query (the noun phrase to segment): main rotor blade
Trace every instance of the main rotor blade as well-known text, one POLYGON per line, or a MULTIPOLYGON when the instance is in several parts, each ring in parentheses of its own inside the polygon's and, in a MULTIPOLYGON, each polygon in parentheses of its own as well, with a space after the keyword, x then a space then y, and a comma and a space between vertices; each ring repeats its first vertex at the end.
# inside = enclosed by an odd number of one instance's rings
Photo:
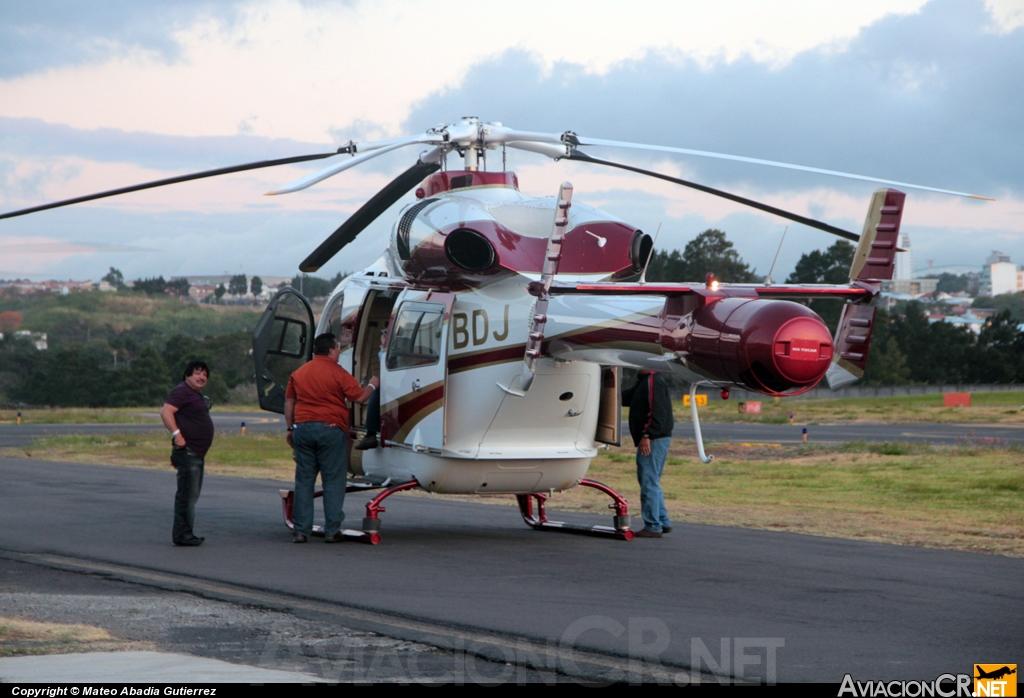
POLYGON ((655 172, 615 162, 598 159, 575 150, 566 159, 583 161, 622 169, 657 178, 708 193, 770 213, 844 238, 856 242, 860 240, 859 235, 816 220, 812 219, 736 195, 709 187, 655 172))
POLYGON ((11 218, 41 211, 142 190, 210 177, 257 169, 328 158, 343 153, 350 152, 352 145, 346 145, 333 152, 261 161, 194 173, 130 186, 69 199, 1 214, 0 219, 11 218))
MULTIPOLYGON (((364 152, 348 160, 333 165, 274 190, 270 191, 265 195, 277 195, 291 193, 305 189, 336 174, 374 158, 405 146, 436 140, 435 136, 412 136, 393 139, 392 143, 382 146, 373 144, 377 146, 368 152, 364 152)), ((357 145, 361 150, 365 148, 357 145)))
POLYGON ((597 146, 616 147, 673 153, 757 164, 846 178, 935 192, 989 201, 996 201, 989 197, 896 181, 830 170, 741 156, 737 156, 705 151, 663 146, 659 146, 581 137, 567 134, 566 138, 574 145, 583 146, 597 146))
POLYGON ((363 230, 426 177, 440 169, 440 162, 424 162, 422 159, 389 183, 354 213, 312 253, 299 265, 300 272, 315 272, 355 238, 363 230))

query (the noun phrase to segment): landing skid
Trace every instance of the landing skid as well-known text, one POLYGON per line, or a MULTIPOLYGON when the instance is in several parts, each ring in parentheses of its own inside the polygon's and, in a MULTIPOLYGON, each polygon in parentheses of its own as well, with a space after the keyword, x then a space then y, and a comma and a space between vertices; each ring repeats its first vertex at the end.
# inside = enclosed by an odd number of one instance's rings
MULTIPOLYGON (((631 540, 635 536, 630 527, 631 519, 628 513, 626 500, 608 486, 596 481, 584 479, 578 484, 597 489, 610 496, 613 501, 608 507, 615 510, 614 526, 587 526, 548 520, 545 509, 545 503, 548 495, 541 493, 516 496, 524 521, 535 530, 555 531, 631 540), (536 513, 534 513, 534 500, 536 500, 536 513)), ((358 479, 348 481, 346 493, 376 489, 386 489, 366 504, 366 516, 362 522, 362 530, 343 529, 342 533, 346 540, 376 545, 381 542, 381 523, 379 515, 387 510, 381 505, 385 499, 395 493, 419 487, 419 482, 413 480, 390 487, 390 479, 379 482, 358 479)), ((294 530, 293 516, 294 490, 279 490, 285 523, 290 530, 294 530)), ((324 537, 323 526, 313 525, 312 536, 324 537)), ((323 491, 314 492, 314 498, 323 497, 323 491)))
MULTIPOLYGON (((367 517, 363 519, 363 530, 342 529, 342 533, 346 540, 377 545, 381 542, 379 513, 386 511, 381 502, 392 494, 419 486, 418 481, 412 480, 387 489, 366 504, 367 517)), ((347 480, 346 493, 358 492, 386 488, 391 482, 391 478, 381 481, 372 480, 365 478, 356 478, 347 480)), ((283 513, 286 525, 290 530, 294 530, 293 514, 294 498, 294 491, 281 489, 279 493, 281 497, 283 513)), ((325 533, 322 526, 314 525, 311 534, 316 537, 323 537, 325 533)), ((322 490, 314 492, 314 499, 324 496, 322 490)))
POLYGON ((576 534, 618 538, 622 540, 633 540, 634 534, 630 527, 631 521, 627 509, 627 503, 624 498, 609 487, 599 482, 586 479, 582 479, 579 484, 597 489, 610 496, 614 502, 608 507, 615 510, 614 527, 600 526, 588 526, 548 520, 545 509, 545 504, 548 494, 536 493, 516 496, 523 519, 533 530, 556 531, 576 534), (536 514, 534 510, 534 499, 536 503, 536 514))

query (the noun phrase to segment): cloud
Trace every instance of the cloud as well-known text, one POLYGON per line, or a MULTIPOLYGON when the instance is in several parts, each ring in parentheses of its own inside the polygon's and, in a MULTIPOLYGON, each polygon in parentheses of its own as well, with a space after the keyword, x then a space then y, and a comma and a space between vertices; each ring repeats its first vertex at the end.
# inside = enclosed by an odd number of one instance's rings
POLYGON ((3 21, 0 25, 0 78, 8 78, 38 72, 59 66, 98 62, 141 50, 168 63, 179 58, 180 48, 173 36, 174 31, 184 25, 203 19, 229 24, 237 19, 239 2, 219 2, 215 0, 178 0, 166 3, 142 3, 131 0, 105 0, 101 3, 84 0, 35 0, 28 2, 5 0, 2 4, 3 21))
POLYGON ((140 132, 131 132, 113 128, 81 129, 31 118, 12 118, 0 116, 0 153, 13 158, 48 158, 76 156, 98 162, 121 162, 168 170, 196 170, 291 156, 332 151, 336 148, 327 142, 313 143, 281 138, 270 138, 248 135, 226 136, 199 136, 187 137, 140 132))
MULTIPOLYGON (((133 65, 130 75, 146 83, 117 81, 126 74, 98 65, 72 96, 76 71, 5 83, 11 114, 46 113, 48 119, 0 117, 0 200, 3 210, 202 169, 331 149, 328 134, 339 142, 416 132, 470 113, 514 127, 711 150, 772 159, 999 196, 996 206, 912 192, 905 220, 918 259, 980 262, 993 246, 1024 262, 1024 95, 1015 84, 1024 49, 1024 28, 1011 10, 989 11, 981 1, 935 0, 914 13, 886 16, 839 41, 812 41, 772 62, 738 44, 720 54, 686 52, 679 42, 639 44, 598 65, 553 50, 550 35, 516 42, 501 34, 497 56, 471 47, 426 70, 410 70, 409 54, 421 49, 407 34, 422 15, 395 19, 400 4, 355 3, 343 12, 307 12, 291 3, 246 5, 236 31, 217 31, 210 47, 202 35, 203 2, 190 3, 150 37, 135 24, 111 25, 112 51, 144 51, 157 57, 133 65), (380 45, 382 35, 403 46, 358 72, 333 43, 331 28, 342 18, 370 24, 346 50, 365 59, 364 45, 380 45), (188 35, 187 66, 150 71, 147 63, 178 60, 172 37, 188 35), (39 92, 56 105, 52 112, 11 111, 39 92), (320 34, 309 34, 309 16, 325 20, 320 34), (328 66, 346 79, 325 78, 318 66, 328 66), (78 118, 94 104, 104 108, 90 119, 78 118), (266 137, 268 133, 300 134, 298 140, 266 137), (293 127, 298 117, 310 120, 304 129, 293 127), (300 35, 317 50, 306 53, 300 35), (170 29, 191 22, 181 34, 170 29)), ((413 160, 418 148, 397 151, 293 196, 262 198, 261 193, 321 167, 324 163, 246 173, 0 222, 4 235, 106 241, 107 249, 78 252, 47 268, 52 275, 97 278, 113 263, 131 277, 233 271, 286 275, 352 211, 413 160), (132 245, 163 250, 160 255, 120 249, 132 245)), ((581 198, 652 232, 663 225, 659 247, 676 248, 709 226, 726 229, 748 262, 766 272, 786 222, 696 193, 627 173, 509 152, 527 194, 550 195, 562 180, 571 177, 581 198)), ((740 164, 606 149, 593 154, 636 162, 818 218, 857 231, 872 185, 740 164)), ((395 217, 392 209, 323 272, 364 267, 381 251, 395 217)), ((788 233, 775 277, 785 276, 802 251, 832 244, 829 236, 797 226, 788 233)), ((106 30, 87 23, 70 31, 83 46, 106 30)), ((82 52, 62 61, 92 60, 82 52)))
MULTIPOLYGON (((560 132, 567 129, 602 138, 678 146, 776 160, 998 196, 1006 192, 1024 194, 1024 93, 1017 85, 1024 52, 1024 26, 1004 33, 991 32, 992 19, 981 2, 935 0, 913 15, 889 15, 861 31, 842 51, 830 46, 806 50, 778 69, 748 58, 705 65, 674 52, 649 51, 640 59, 623 61, 599 76, 569 62, 545 69, 537 57, 517 49, 472 67, 457 88, 441 91, 415 105, 404 125, 410 131, 469 112, 519 128, 560 132)), ((679 158, 710 183, 747 182, 767 191, 818 184, 822 177, 751 166, 679 158)), ((600 154, 636 160, 645 156, 620 151, 600 154)), ((829 186, 846 186, 830 179, 829 186)))

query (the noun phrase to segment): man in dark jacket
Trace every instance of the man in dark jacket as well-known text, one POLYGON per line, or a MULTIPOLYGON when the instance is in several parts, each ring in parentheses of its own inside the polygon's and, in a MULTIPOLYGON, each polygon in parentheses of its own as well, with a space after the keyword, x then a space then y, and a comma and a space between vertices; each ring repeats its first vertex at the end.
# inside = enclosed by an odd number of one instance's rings
POLYGON ((667 456, 673 428, 672 406, 666 381, 661 374, 651 371, 639 371, 636 384, 623 392, 623 405, 630 407, 629 422, 631 435, 637 448, 637 475, 641 490, 641 512, 645 527, 636 533, 637 537, 659 538, 672 529, 660 484, 660 480, 667 456))

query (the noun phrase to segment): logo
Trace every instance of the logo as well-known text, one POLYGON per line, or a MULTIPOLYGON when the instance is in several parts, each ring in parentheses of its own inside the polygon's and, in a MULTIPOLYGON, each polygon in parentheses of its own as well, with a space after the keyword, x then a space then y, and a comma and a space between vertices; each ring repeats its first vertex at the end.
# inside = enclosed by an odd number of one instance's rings
POLYGON ((974 664, 974 682, 973 695, 980 698, 986 698, 994 696, 1002 697, 1017 696, 1017 664, 974 664))

